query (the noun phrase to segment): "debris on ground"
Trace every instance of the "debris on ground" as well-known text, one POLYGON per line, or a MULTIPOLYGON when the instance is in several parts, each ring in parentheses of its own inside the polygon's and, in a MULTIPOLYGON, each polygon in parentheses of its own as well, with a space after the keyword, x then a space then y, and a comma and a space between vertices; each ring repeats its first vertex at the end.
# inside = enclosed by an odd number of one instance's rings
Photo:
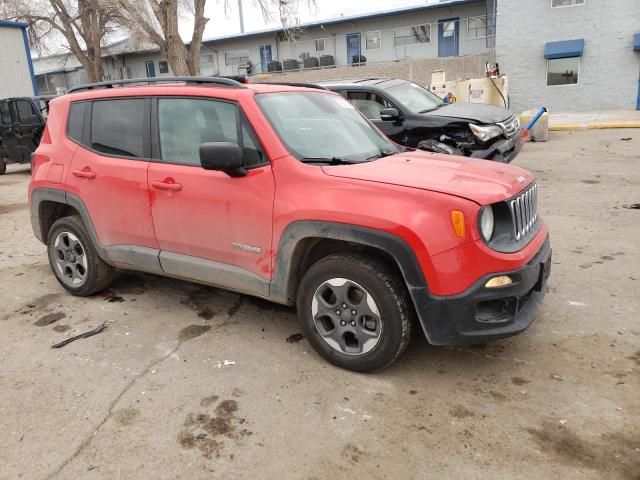
POLYGON ((632 139, 632 137, 625 137, 620 139, 622 140, 620 141, 631 141, 632 139))
POLYGON ((623 205, 623 208, 628 209, 640 209, 640 203, 635 203, 633 204, 627 204, 623 205))
POLYGON ((52 345, 51 348, 60 348, 76 340, 89 337, 97 334, 103 331, 106 327, 106 322, 99 326, 94 329, 67 339, 59 343, 52 345))
POLYGON ((57 313, 52 313, 45 315, 36 321, 33 325, 40 326, 47 326, 58 321, 59 320, 65 318, 67 314, 60 312, 55 312, 57 313))
POLYGON ((297 343, 304 339, 304 335, 301 333, 295 333, 286 338, 286 342, 289 343, 297 343))

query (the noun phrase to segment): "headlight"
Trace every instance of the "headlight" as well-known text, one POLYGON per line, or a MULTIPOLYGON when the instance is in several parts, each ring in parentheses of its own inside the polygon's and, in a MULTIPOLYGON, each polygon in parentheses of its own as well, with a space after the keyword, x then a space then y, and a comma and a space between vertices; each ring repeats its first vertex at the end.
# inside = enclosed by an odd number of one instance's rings
POLYGON ((501 128, 497 125, 493 125, 481 126, 469 123, 469 126, 472 132, 481 142, 485 142, 491 139, 499 136, 503 133, 501 128))
POLYGON ((481 234, 486 242, 490 241, 493 234, 495 225, 493 208, 490 206, 486 206, 481 209, 479 216, 479 226, 481 234))

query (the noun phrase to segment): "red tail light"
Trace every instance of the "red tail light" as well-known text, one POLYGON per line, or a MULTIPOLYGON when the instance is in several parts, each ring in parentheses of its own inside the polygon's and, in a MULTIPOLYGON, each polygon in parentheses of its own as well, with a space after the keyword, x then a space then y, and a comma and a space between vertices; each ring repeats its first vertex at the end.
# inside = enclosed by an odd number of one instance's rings
POLYGON ((48 126, 45 126, 40 142, 40 143, 45 144, 51 144, 51 138, 48 130, 48 126))

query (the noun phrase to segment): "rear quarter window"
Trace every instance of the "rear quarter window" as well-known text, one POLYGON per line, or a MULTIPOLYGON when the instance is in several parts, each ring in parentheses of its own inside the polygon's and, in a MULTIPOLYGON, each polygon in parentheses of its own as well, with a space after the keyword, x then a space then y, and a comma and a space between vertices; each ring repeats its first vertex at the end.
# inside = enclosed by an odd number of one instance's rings
POLYGON ((80 144, 82 141, 82 134, 83 130, 85 109, 87 102, 80 102, 76 103, 71 103, 67 125, 67 136, 80 144))
POLYGON ((145 99, 118 99, 116 100, 102 100, 93 102, 92 111, 90 147, 96 151, 111 155, 130 157, 144 157, 145 127, 145 99))

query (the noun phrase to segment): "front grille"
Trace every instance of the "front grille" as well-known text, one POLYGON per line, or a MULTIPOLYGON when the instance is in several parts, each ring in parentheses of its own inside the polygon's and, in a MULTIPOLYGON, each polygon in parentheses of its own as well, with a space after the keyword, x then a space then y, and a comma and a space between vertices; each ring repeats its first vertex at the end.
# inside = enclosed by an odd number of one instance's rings
POLYGON ((513 115, 503 122, 497 123, 498 126, 502 129, 508 139, 512 137, 518 132, 520 126, 518 118, 514 115, 513 115))
POLYGON ((516 242, 525 236, 532 230, 536 223, 538 218, 537 209, 537 184, 532 184, 531 186, 509 201, 509 205, 513 227, 513 232, 516 242))

